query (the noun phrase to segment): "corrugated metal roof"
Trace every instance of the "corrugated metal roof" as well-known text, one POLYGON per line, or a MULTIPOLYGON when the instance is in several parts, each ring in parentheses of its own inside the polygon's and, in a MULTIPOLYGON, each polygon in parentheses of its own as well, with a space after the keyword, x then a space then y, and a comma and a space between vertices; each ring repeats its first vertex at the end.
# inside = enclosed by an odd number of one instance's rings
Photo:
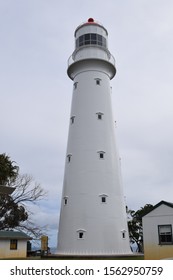
POLYGON ((0 231, 0 240, 5 239, 17 239, 24 240, 28 239, 26 240, 31 240, 32 238, 23 232, 19 231, 12 231, 8 230, 10 231, 0 231))

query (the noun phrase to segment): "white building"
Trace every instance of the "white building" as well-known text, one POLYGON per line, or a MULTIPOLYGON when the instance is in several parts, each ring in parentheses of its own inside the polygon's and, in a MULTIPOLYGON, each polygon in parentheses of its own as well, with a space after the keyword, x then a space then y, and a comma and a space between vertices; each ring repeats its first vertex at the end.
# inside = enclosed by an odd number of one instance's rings
POLYGON ((31 240, 32 238, 29 237, 29 236, 22 232, 16 231, 0 231, 0 259, 19 258, 26 258, 27 256, 27 241, 31 240))
POLYGON ((132 253, 130 249, 124 198, 121 179, 120 162, 115 143, 115 124, 112 113, 111 102, 111 88, 110 81, 116 74, 115 61, 108 49, 108 31, 101 25, 90 18, 87 22, 79 26, 75 31, 75 49, 68 62, 68 75, 73 82, 73 91, 66 158, 64 179, 59 227, 58 242, 58 254, 85 255, 96 255, 127 254, 132 253))
POLYGON ((151 211, 142 218, 143 228, 144 254, 144 258, 147 259, 156 259, 173 258, 173 203, 171 203, 164 201, 162 201, 157 204, 154 207, 151 211))

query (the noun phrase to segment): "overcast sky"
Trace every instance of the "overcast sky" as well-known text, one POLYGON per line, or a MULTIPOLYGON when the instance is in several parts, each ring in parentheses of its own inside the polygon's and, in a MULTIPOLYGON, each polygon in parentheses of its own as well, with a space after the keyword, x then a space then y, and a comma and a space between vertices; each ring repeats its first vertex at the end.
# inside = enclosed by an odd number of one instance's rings
POLYGON ((0 153, 6 153, 19 165, 21 173, 26 173, 32 175, 48 193, 46 200, 32 210, 36 211, 34 218, 39 225, 47 225, 48 232, 50 239, 50 246, 56 246, 56 241, 60 207, 60 201, 63 181, 64 167, 68 130, 72 92, 72 82, 66 74, 68 58, 74 50, 74 31, 76 27, 91 17, 100 22, 107 28, 109 35, 109 49, 116 59, 117 74, 111 83, 113 89, 112 100, 113 111, 116 122, 116 136, 121 161, 124 193, 128 207, 136 210, 148 203, 155 204, 162 200, 173 202, 173 67, 173 0, 109 0, 105 1, 95 0, 82 1, 78 0, 0 0, 0 153))

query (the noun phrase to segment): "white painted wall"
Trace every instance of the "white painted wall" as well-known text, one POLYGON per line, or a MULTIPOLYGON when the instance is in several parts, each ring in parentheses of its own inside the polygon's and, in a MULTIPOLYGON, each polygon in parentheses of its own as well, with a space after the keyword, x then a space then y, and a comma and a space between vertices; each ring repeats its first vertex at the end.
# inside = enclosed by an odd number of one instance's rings
POLYGON ((173 208, 163 204, 158 207, 143 217, 142 221, 143 225, 144 250, 144 255, 145 259, 158 259, 169 258, 173 257, 173 245, 159 245, 158 225, 171 224, 173 230, 173 208))
POLYGON ((18 240, 18 243, 17 250, 10 250, 10 240, 0 240, 0 258, 4 259, 9 258, 26 258, 27 252, 27 241, 25 240, 18 240))
MULTIPOLYGON (((100 254, 124 254, 131 253, 129 243, 125 206, 121 177, 119 157, 116 147, 115 140, 115 125, 112 113, 110 80, 115 74, 115 68, 113 64, 109 62, 107 51, 96 47, 84 47, 73 56, 75 62, 69 66, 68 73, 74 83, 77 83, 77 88, 73 90, 71 113, 70 117, 75 116, 74 123, 69 125, 69 132, 67 148, 67 155, 71 155, 70 162, 66 159, 63 189, 58 241, 58 253, 61 254, 85 255, 100 254), (79 231, 83 231, 85 238, 79 239, 78 234, 79 231), (101 203, 101 195, 106 195, 106 203, 101 203), (99 158, 99 151, 104 151, 104 159, 99 158), (98 120, 97 115, 98 111, 102 113, 102 120, 98 120), (97 55, 97 60, 93 56, 93 48, 97 55), (96 85, 96 79, 100 79, 100 85, 96 85), (64 205, 64 197, 67 198, 68 203, 64 205), (123 239, 123 231, 126 235, 123 239), (102 59, 98 59, 99 55, 102 59)), ((84 34, 86 31, 86 25, 76 33, 84 34)), ((92 34, 92 28, 97 28, 94 26, 88 26, 92 34)), ((102 32, 106 34, 104 28, 102 32)))

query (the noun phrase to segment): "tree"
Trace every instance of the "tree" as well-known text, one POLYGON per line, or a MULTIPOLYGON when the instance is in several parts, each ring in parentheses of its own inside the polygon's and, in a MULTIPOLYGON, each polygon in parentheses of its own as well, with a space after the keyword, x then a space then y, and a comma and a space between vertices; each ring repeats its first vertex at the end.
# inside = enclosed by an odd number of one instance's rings
POLYGON ((7 194, 0 194, 0 230, 21 229, 34 237, 38 237, 42 234, 42 230, 31 221, 32 213, 29 209, 31 204, 35 204, 44 197, 46 193, 40 185, 34 182, 31 176, 25 175, 19 175, 19 167, 15 165, 15 162, 11 161, 10 157, 4 154, 0 154, 0 184, 7 187, 13 187, 15 190, 11 195, 7 194))
POLYGON ((130 241, 132 244, 136 244, 137 246, 137 251, 139 252, 143 252, 143 235, 142 220, 142 216, 145 215, 153 209, 153 205, 149 204, 146 204, 145 206, 136 211, 132 210, 129 210, 127 211, 128 215, 128 220, 129 218, 128 224, 130 241))
POLYGON ((11 229, 18 227, 19 227, 21 222, 23 222, 28 219, 28 214, 25 209, 22 205, 19 206, 18 204, 14 202, 13 198, 9 195, 1 194, 0 197, 0 230, 11 229))
POLYGON ((8 186, 13 182, 14 182, 17 176, 18 176, 19 168, 18 166, 14 165, 15 162, 10 160, 10 157, 5 154, 0 154, 0 185, 4 186, 8 186))

